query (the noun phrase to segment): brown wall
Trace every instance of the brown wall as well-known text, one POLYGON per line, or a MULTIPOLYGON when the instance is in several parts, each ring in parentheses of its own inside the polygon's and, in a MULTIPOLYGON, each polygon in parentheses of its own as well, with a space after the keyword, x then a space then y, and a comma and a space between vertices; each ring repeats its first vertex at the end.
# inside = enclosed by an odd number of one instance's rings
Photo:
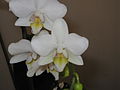
POLYGON ((3 50, 1 46, 1 43, 0 46, 0 90, 15 90, 12 80, 12 78, 11 78, 8 66, 6 62, 6 59, 4 55, 3 50))
MULTIPOLYGON (((67 5, 68 9, 68 12, 65 18, 69 25, 70 32, 74 32, 79 34, 88 38, 90 42, 90 45, 88 49, 83 55, 85 65, 84 66, 80 66, 76 69, 79 71, 81 82, 84 83, 85 89, 86 90, 120 90, 120 59, 120 40, 119 36, 120 32, 120 1, 118 0, 60 0, 63 2, 67 5)), ((9 12, 6 10, 8 9, 7 4, 3 3, 5 4, 0 4, 0 20, 4 22, 0 22, 0 33, 1 31, 5 43, 7 48, 8 43, 15 41, 21 38, 21 34, 20 30, 13 25, 15 20, 15 17, 9 12)), ((1 86, 1 81, 0 84, 1 86)))
POLYGON ((82 82, 83 82, 86 88, 85 90, 120 90, 120 45, 120 0, 63 0, 61 1, 65 2, 68 7, 68 13, 66 17, 66 21, 67 20, 69 24, 69 28, 71 32, 75 32, 79 34, 88 38, 90 42, 90 45, 88 49, 84 54, 83 56, 85 65, 77 68, 80 74, 81 83, 82 82))
MULTIPOLYGON (((20 28, 15 27, 14 24, 14 23, 16 19, 14 15, 8 11, 8 4, 2 0, 0 0, 0 34, 2 37, 4 44, 6 48, 5 47, 6 51, 5 49, 6 52, 7 50, 8 45, 12 42, 14 42, 20 39, 21 37, 21 32, 20 28)), ((15 90, 14 86, 10 73, 6 60, 7 60, 5 57, 1 43, 1 40, 0 42, 0 90, 15 90)))

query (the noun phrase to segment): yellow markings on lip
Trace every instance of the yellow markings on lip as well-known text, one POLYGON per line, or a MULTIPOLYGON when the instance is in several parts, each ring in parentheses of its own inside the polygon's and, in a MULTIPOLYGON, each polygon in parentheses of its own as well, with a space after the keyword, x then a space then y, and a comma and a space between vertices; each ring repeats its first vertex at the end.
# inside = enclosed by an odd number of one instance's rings
POLYGON ((30 27, 31 25, 31 27, 36 29, 44 27, 43 26, 43 24, 40 18, 39 17, 35 17, 33 23, 31 23, 30 27))
POLYGON ((63 65, 68 63, 68 59, 61 53, 58 53, 54 58, 54 64, 58 65, 59 67, 63 66, 63 65))
POLYGON ((54 59, 54 63, 58 65, 59 65, 60 68, 63 64, 64 64, 68 63, 68 59, 64 58, 55 57, 54 59))

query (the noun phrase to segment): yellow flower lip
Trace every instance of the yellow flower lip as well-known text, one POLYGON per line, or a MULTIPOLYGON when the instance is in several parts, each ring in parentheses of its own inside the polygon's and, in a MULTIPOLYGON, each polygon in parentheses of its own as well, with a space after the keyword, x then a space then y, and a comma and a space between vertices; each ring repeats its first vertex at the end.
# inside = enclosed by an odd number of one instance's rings
POLYGON ((57 53, 55 57, 54 56, 54 61, 56 61, 56 59, 59 60, 69 61, 67 60, 69 59, 65 57, 63 53, 57 53))
POLYGON ((33 24, 32 22, 30 26, 33 27, 40 27, 38 26, 43 27, 43 24, 40 18, 36 16, 35 18, 34 16, 33 24))
POLYGON ((43 27, 44 27, 42 20, 37 16, 36 16, 32 18, 34 20, 31 20, 32 22, 30 25, 32 29, 33 34, 35 34, 39 33, 39 32, 42 28, 43 27))
POLYGON ((40 18, 39 17, 35 17, 34 22, 37 23, 41 23, 42 22, 40 18))
POLYGON ((68 58, 67 58, 62 54, 64 53, 57 53, 53 60, 54 63, 59 70, 57 71, 62 72, 65 66, 68 62, 68 58))

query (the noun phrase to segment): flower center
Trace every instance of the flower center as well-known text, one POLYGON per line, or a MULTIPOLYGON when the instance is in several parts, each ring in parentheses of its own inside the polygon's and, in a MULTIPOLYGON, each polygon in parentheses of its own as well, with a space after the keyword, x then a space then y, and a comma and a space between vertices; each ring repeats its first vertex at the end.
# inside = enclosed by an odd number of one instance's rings
POLYGON ((37 16, 33 17, 31 20, 32 22, 30 26, 33 27, 40 28, 38 27, 43 27, 43 24, 41 19, 37 16))
POLYGON ((59 65, 57 66, 60 67, 66 64, 67 62, 68 64, 68 58, 67 58, 62 54, 64 53, 57 53, 53 60, 55 65, 59 65))
POLYGON ((40 17, 35 15, 33 15, 30 20, 32 23, 30 25, 32 29, 33 34, 35 34, 39 33, 39 32, 43 26, 43 23, 40 17))
POLYGON ((68 58, 65 57, 63 53, 57 53, 55 57, 54 56, 54 61, 57 60, 64 60, 65 62, 68 61, 68 58))

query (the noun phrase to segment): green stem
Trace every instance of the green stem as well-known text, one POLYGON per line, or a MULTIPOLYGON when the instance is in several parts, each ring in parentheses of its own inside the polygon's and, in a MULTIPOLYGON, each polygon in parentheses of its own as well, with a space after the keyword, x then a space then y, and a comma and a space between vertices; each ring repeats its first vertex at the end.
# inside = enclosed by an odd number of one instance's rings
POLYGON ((71 70, 74 74, 75 71, 75 69, 74 65, 69 65, 71 66, 71 70))
POLYGON ((70 89, 71 90, 73 90, 73 88, 75 81, 75 77, 73 77, 72 82, 70 89))
POLYGON ((76 82, 79 83, 79 77, 78 73, 74 72, 74 75, 76 79, 76 82))

